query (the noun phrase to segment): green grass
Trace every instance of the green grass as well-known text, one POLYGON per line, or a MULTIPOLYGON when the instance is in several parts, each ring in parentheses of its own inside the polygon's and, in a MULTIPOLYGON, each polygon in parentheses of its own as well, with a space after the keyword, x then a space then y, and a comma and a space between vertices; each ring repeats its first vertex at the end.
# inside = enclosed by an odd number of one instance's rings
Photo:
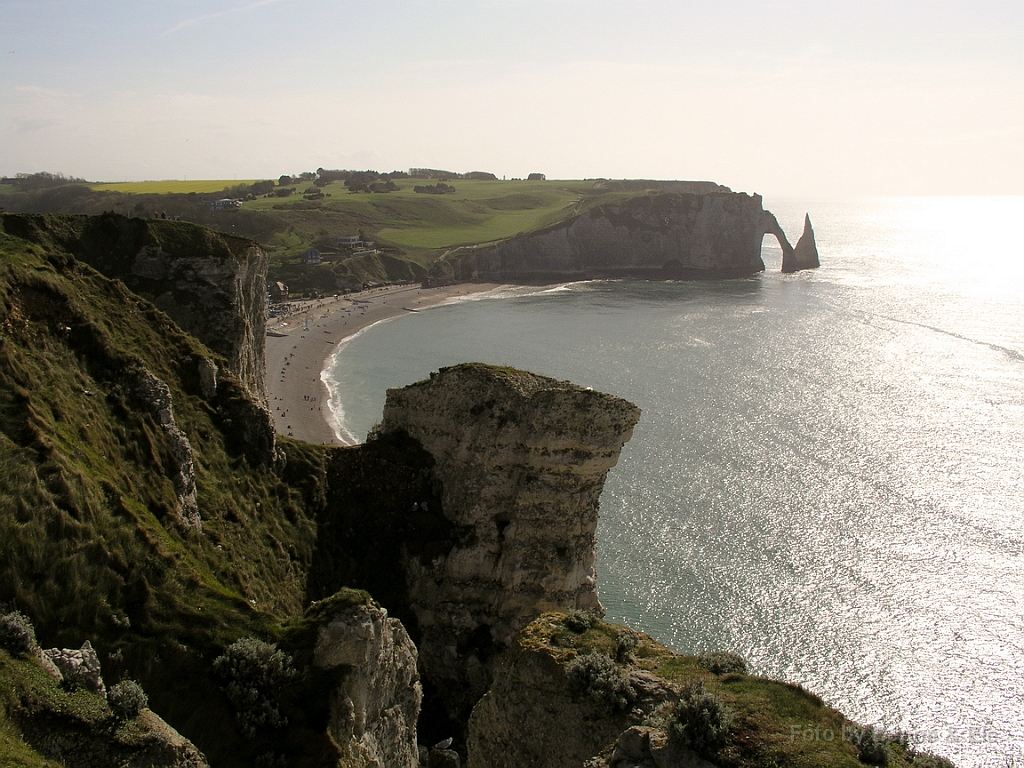
POLYGON ((243 180, 176 180, 104 183, 88 185, 93 191, 105 191, 136 195, 151 194, 187 194, 191 193, 202 194, 214 193, 232 187, 240 185, 251 185, 259 179, 243 180))
POLYGON ((488 181, 457 180, 452 183, 457 192, 443 195, 415 194, 413 186, 435 183, 431 181, 401 179, 396 182, 401 190, 385 194, 350 193, 340 181, 324 188, 325 197, 310 210, 301 197, 304 186, 298 185, 296 195, 288 198, 262 198, 244 203, 244 209, 295 215, 305 207, 307 217, 317 217, 324 225, 332 219, 347 223, 348 230, 337 229, 334 235, 353 234, 361 228, 382 245, 390 244, 414 250, 439 250, 455 246, 480 243, 507 238, 552 224, 572 214, 581 201, 595 193, 598 183, 579 181, 568 182, 488 181))

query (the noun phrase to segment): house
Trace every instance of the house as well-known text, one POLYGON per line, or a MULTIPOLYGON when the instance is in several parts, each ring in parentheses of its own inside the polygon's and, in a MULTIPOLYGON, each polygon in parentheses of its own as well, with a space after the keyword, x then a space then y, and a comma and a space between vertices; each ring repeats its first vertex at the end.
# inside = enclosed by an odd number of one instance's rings
POLYGON ((234 210, 242 207, 242 200, 225 198, 223 199, 217 200, 210 203, 211 209, 215 211, 228 210, 234 210))
POLYGON ((312 247, 303 253, 302 258, 303 265, 317 265, 321 264, 323 260, 321 252, 315 248, 312 247))
POLYGON ((359 235, 339 236, 337 239, 337 243, 338 247, 345 247, 352 248, 361 244, 361 239, 359 235))
POLYGON ((278 304, 287 302, 288 298, 289 290, 287 285, 279 281, 278 281, 268 285, 268 293, 271 304, 278 304))

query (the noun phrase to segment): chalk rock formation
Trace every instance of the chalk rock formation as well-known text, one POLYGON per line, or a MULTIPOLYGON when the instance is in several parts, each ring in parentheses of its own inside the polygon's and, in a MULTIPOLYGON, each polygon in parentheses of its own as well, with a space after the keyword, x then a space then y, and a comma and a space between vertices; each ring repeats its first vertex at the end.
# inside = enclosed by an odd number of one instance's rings
POLYGON ((804 269, 817 268, 820 264, 815 238, 809 215, 805 214, 804 229, 796 247, 788 259, 784 253, 782 272, 793 272, 804 269))
POLYGON ((443 691, 451 715, 462 717, 486 689, 491 676, 485 666, 493 654, 510 646, 518 630, 545 610, 579 608, 601 609, 595 587, 596 529, 599 497, 607 474, 641 414, 638 408, 625 400, 522 371, 473 363, 442 369, 423 382, 388 391, 381 433, 407 433, 433 457, 432 475, 440 494, 442 513, 455 532, 455 541, 449 551, 406 560, 408 599, 418 624, 420 658, 424 677, 443 691))
POLYGON ((77 685, 101 696, 106 697, 106 689, 102 677, 99 659, 89 640, 86 640, 80 649, 44 649, 43 654, 61 673, 63 681, 77 685))
POLYGON ((178 426, 175 420, 170 390, 167 384, 145 369, 134 372, 134 392, 143 405, 163 431, 175 465, 172 478, 178 503, 178 515, 180 523, 187 529, 199 530, 202 526, 196 493, 195 469, 192 448, 187 436, 178 426))
POLYGON ((417 651, 402 624, 377 605, 369 604, 336 610, 319 629, 314 652, 314 667, 321 670, 343 669, 342 683, 332 697, 328 727, 329 734, 345 755, 346 765, 379 765, 400 768, 416 768, 418 761, 416 730, 422 696, 417 667, 417 651))
POLYGON ((676 279, 735 277, 750 275, 765 270, 760 251, 764 234, 775 235, 785 254, 792 254, 792 247, 772 214, 763 209, 761 196, 725 191, 705 192, 658 192, 598 206, 548 228, 487 246, 462 250, 450 257, 455 278, 518 281, 628 277, 676 279))

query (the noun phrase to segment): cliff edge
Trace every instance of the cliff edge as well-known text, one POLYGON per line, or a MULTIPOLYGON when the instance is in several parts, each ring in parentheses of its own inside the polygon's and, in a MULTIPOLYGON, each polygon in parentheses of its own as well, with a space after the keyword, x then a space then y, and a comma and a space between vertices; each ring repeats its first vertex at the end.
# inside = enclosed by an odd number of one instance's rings
POLYGON ((761 196, 721 190, 694 192, 650 192, 594 206, 550 227, 500 242, 460 249, 447 257, 454 279, 530 282, 632 277, 651 279, 704 279, 742 277, 764 271, 760 248, 766 233, 776 237, 784 254, 784 272, 816 266, 809 257, 794 258, 794 250, 772 212, 763 209, 761 196))

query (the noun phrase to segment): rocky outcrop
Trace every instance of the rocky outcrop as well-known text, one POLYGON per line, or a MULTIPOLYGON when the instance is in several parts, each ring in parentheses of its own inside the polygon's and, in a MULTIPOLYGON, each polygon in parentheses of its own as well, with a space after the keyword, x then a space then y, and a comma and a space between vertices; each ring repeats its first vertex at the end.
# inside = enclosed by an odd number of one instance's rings
MULTIPOLYGON (((45 660, 43 667, 45 678, 25 687, 22 681, 34 678, 31 671, 25 668, 9 692, 17 705, 7 713, 13 720, 19 737, 38 754, 68 768, 92 768, 100 766, 122 766, 126 768, 209 768, 206 759, 198 749, 155 713, 145 707, 129 716, 106 703, 107 689, 102 676, 99 658, 87 639, 80 649, 47 649, 31 654, 45 660), (68 689, 77 692, 69 696, 68 689)), ((13 658, 7 664, 36 665, 38 658, 23 659, 13 658)))
POLYGON ((638 408, 625 400, 523 371, 471 363, 440 370, 425 381, 388 392, 381 434, 402 433, 414 438, 433 459, 431 473, 443 515, 455 538, 446 550, 431 550, 405 560, 408 600, 418 625, 418 643, 423 677, 442 691, 451 716, 462 717, 490 684, 489 661, 495 653, 509 647, 518 631, 543 611, 574 608, 601 609, 595 586, 596 530, 599 496, 607 474, 641 414, 638 408))
POLYGON ((84 688, 106 699, 106 688, 102 677, 99 659, 89 640, 86 640, 80 649, 49 649, 42 651, 43 657, 48 660, 59 673, 59 679, 63 682, 84 688))
POLYGON ((174 485, 178 506, 177 512, 180 523, 185 529, 200 530, 202 526, 198 504, 192 447, 187 436, 178 426, 175 420, 170 390, 167 384, 148 371, 143 369, 134 372, 133 391, 146 411, 162 429, 174 463, 171 479, 174 485))
POLYGON ((417 651, 401 623, 388 617, 387 612, 373 603, 334 611, 318 630, 314 653, 314 668, 321 670, 342 670, 342 680, 330 702, 328 732, 344 755, 345 765, 387 766, 397 768, 415 768, 419 763, 416 730, 422 696, 417 667, 417 651))
POLYGON ((228 366, 258 403, 266 405, 264 339, 267 312, 265 282, 269 256, 255 242, 218 233, 201 226, 179 221, 131 219, 113 213, 94 217, 63 215, 5 215, 1 218, 4 232, 70 253, 110 277, 121 280, 135 293, 154 303, 180 326, 227 360, 228 366))
POLYGON ((814 233, 809 216, 805 214, 804 229, 795 249, 788 257, 784 253, 782 272, 793 272, 805 269, 817 268, 820 264, 814 233))
POLYGON ((455 278, 518 282, 627 277, 662 279, 696 279, 746 276, 765 270, 761 255, 762 238, 769 233, 777 238, 785 256, 792 257, 793 249, 774 216, 763 209, 761 196, 721 190, 701 192, 656 192, 598 206, 548 228, 490 245, 461 250, 449 257, 455 278))
POLYGON ((633 668, 624 673, 637 696, 632 707, 624 711, 613 710, 584 691, 573 689, 566 670, 579 653, 570 647, 560 647, 553 638, 561 630, 560 615, 547 614, 534 621, 523 631, 496 667, 493 686, 472 710, 467 740, 468 768, 512 768, 523 765, 539 768, 561 768, 565 766, 580 766, 603 752, 610 752, 623 732, 640 723, 661 705, 678 698, 678 687, 642 669, 633 668))

